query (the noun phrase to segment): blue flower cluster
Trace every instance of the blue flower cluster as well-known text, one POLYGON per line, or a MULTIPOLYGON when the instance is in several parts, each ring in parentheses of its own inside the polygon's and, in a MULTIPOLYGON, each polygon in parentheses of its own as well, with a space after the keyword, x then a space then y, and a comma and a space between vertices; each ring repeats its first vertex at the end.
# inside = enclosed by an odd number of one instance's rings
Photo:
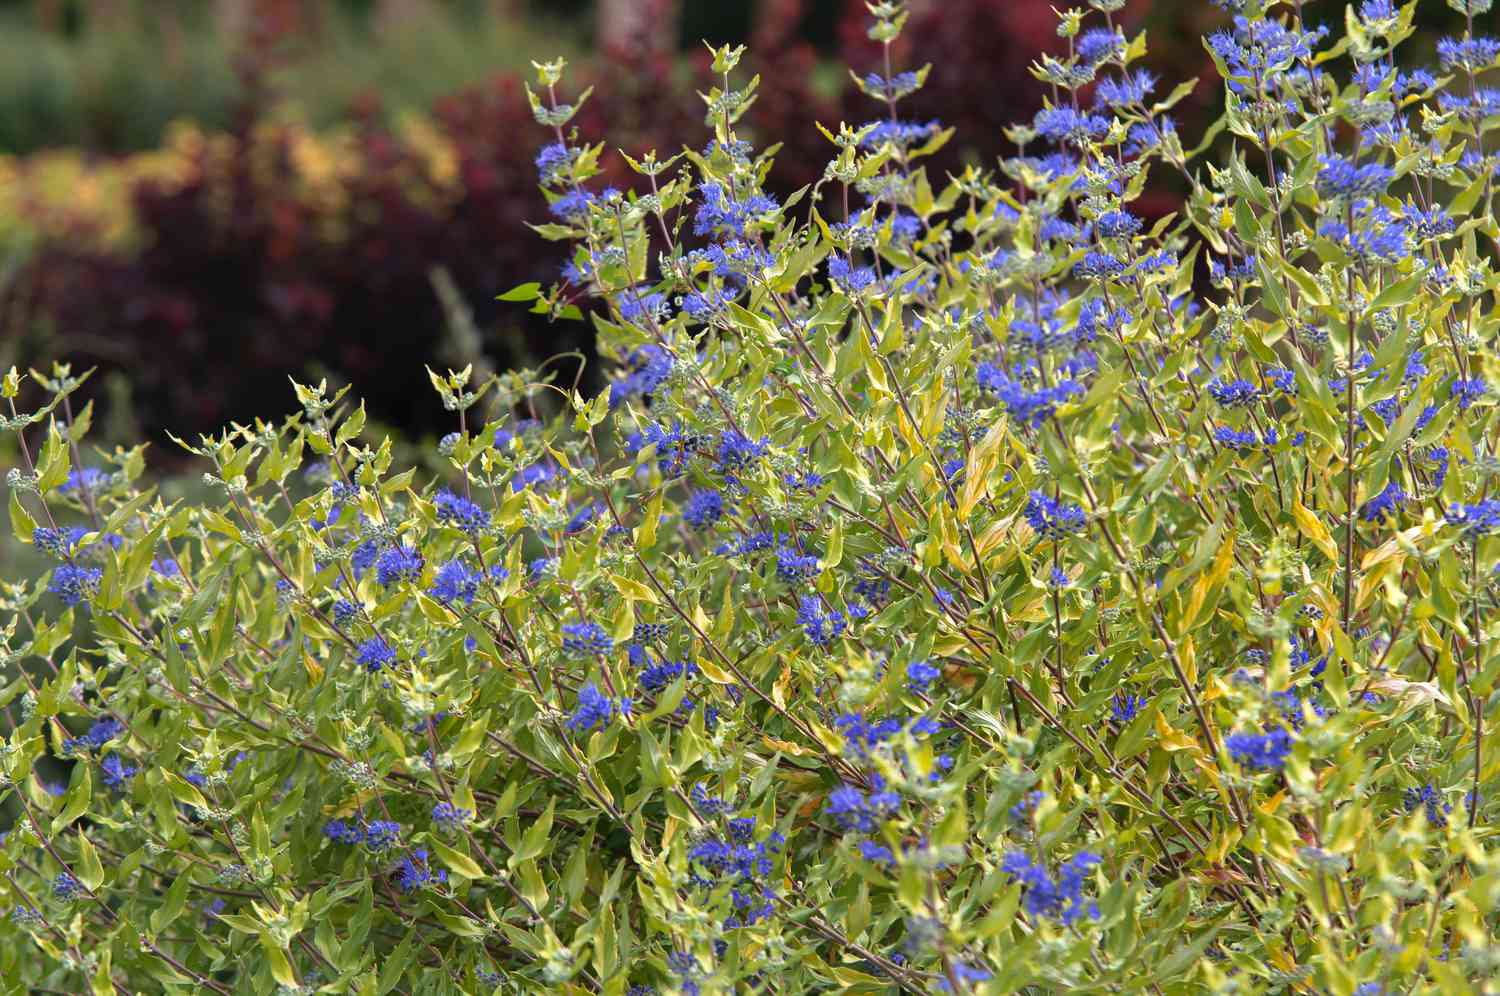
POLYGON ((689 850, 688 856, 693 865, 692 880, 695 885, 711 889, 722 884, 730 884, 729 896, 732 913, 725 919, 724 928, 730 929, 759 922, 774 915, 776 894, 771 885, 776 865, 775 858, 783 851, 786 841, 781 833, 773 830, 763 841, 755 841, 755 820, 752 816, 729 820, 729 837, 704 839, 689 850))
POLYGON ((371 851, 384 851, 396 845, 399 841, 401 833, 401 824, 386 819, 366 822, 357 822, 340 819, 334 819, 325 824, 323 832, 327 838, 337 843, 352 845, 362 845, 371 851))
POLYGON ((1226 738, 1226 746, 1234 760, 1245 767, 1259 771, 1281 770, 1284 766, 1293 744, 1291 735, 1285 728, 1277 727, 1267 733, 1237 732, 1226 738))
POLYGON ((1045 539, 1060 540, 1068 536, 1082 533, 1087 527, 1087 518, 1083 509, 1075 504, 1065 504, 1039 491, 1030 491, 1024 510, 1024 516, 1038 536, 1045 539))
POLYGON ((614 642, 612 637, 598 624, 591 621, 578 621, 562 625, 564 650, 575 655, 602 656, 609 654, 613 650, 614 642))
POLYGON ((570 715, 565 724, 568 729, 576 733, 587 732, 605 727, 617 716, 623 717, 629 715, 632 701, 628 698, 622 698, 617 702, 602 693, 592 682, 579 689, 577 705, 574 712, 570 715))
POLYGON ((1100 863, 1100 857, 1088 851, 1080 852, 1059 867, 1055 879, 1043 864, 1033 862, 1024 852, 1011 851, 1002 860, 1001 869, 1024 886, 1023 904, 1029 915, 1049 917, 1070 926, 1085 917, 1097 919, 1100 914, 1096 901, 1083 895, 1090 871, 1100 863))
POLYGON ((476 503, 445 489, 439 493, 434 500, 437 520, 443 524, 468 533, 476 533, 487 528, 490 521, 489 513, 476 503))

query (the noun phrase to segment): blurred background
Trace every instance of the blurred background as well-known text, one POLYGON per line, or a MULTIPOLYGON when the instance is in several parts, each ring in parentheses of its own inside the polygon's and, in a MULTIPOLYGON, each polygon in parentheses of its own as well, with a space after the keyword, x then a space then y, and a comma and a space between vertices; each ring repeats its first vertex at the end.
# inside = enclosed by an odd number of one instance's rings
MULTIPOLYGON (((156 462, 176 459, 163 429, 190 439, 234 421, 293 410, 288 374, 353 383, 374 417, 414 438, 453 428, 428 386, 422 364, 461 366, 476 351, 494 368, 530 365, 564 350, 590 351, 591 327, 575 321, 550 325, 494 298, 522 281, 554 281, 564 252, 525 227, 547 219, 532 160, 547 136, 532 120, 521 86, 532 59, 569 58, 566 94, 597 86, 577 121, 581 138, 634 152, 707 144, 698 89, 707 89, 705 40, 749 44, 746 67, 764 81, 745 128, 757 144, 784 141, 771 185, 782 194, 817 179, 832 151, 813 123, 862 122, 875 115, 845 71, 879 68, 861 0, 0 0, 0 369, 61 359, 101 370, 90 384, 101 442, 150 440, 156 462)), ((1041 91, 1023 68, 1041 51, 1059 46, 1050 0, 918 0, 899 55, 904 67, 934 63, 931 80, 905 113, 959 128, 937 171, 1004 153, 1003 127, 1038 108, 1041 91)), ((1219 15, 1209 4, 1131 3, 1125 23, 1153 30, 1153 62, 1169 77, 1213 72, 1197 38, 1219 15)), ((635 177, 607 153, 608 181, 627 187, 635 177)), ((599 365, 590 361, 584 375, 598 383, 599 365)))
MULTIPOLYGON (((353 384, 376 420, 415 441, 453 428, 427 385, 423 364, 458 366, 476 358, 493 368, 531 365, 562 350, 591 351, 587 323, 548 324, 494 298, 522 281, 553 281, 564 254, 524 224, 546 219, 531 160, 547 136, 531 119, 521 86, 531 59, 569 58, 566 96, 597 86, 577 121, 581 138, 636 152, 706 144, 698 90, 707 88, 704 40, 749 44, 745 67, 764 81, 744 128, 756 143, 784 142, 770 185, 781 194, 817 179, 831 151, 813 124, 862 123, 875 113, 847 76, 880 67, 863 0, 0 0, 0 368, 64 360, 100 370, 89 385, 101 444, 147 440, 158 468, 179 458, 164 429, 185 437, 294 408, 287 374, 353 384)), ((941 172, 1008 153, 1002 129, 1038 109, 1042 92, 1025 68, 1041 51, 1058 51, 1053 0, 914 0, 897 68, 934 64, 927 88, 903 106, 905 115, 957 127, 957 136, 930 169, 941 172)), ((1225 19, 1212 4, 1132 0, 1120 17, 1129 32, 1148 31, 1151 67, 1167 82, 1214 75, 1199 38, 1225 19)), ((1214 114, 1218 88, 1205 81, 1176 111, 1189 145, 1214 114)), ((604 156, 610 181, 625 187, 635 179, 615 155, 604 156)), ((1175 193, 1153 190, 1144 213, 1171 211, 1175 193)), ((583 376, 598 385, 600 364, 590 361, 583 376)), ((1343 4, 1324 3, 1324 16, 1342 18, 1343 4)))

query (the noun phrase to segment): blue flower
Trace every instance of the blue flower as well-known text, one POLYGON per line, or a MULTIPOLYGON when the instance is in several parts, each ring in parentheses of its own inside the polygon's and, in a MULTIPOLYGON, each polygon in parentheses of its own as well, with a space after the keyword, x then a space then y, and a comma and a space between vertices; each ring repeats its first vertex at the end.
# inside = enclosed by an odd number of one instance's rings
POLYGON ((594 195, 586 191, 580 190, 574 190, 566 193, 551 202, 548 210, 557 218, 567 221, 578 221, 587 217, 590 206, 594 201, 594 195))
POLYGON ((1474 537, 1500 530, 1500 499, 1486 499, 1471 505, 1457 504, 1447 509, 1445 513, 1445 520, 1451 525, 1459 527, 1467 536, 1474 537))
POLYGON ((779 209, 779 205, 771 198, 761 193, 753 193, 740 200, 735 200, 726 194, 723 186, 716 181, 700 184, 699 191, 701 196, 695 218, 694 233, 699 236, 717 232, 727 232, 732 235, 742 237, 746 235, 746 226, 779 209))
POLYGON ((806 595, 800 599, 797 621, 803 628, 808 640, 817 646, 826 649, 845 631, 848 625, 842 612, 834 610, 827 613, 822 612, 820 600, 816 596, 806 595))
POLYGON ((95 493, 108 483, 109 475, 97 468, 88 467, 81 470, 70 470, 64 482, 59 489, 62 494, 85 493, 95 493))
POLYGON ((117 754, 110 754, 101 761, 100 765, 103 772, 103 780, 105 785, 110 788, 122 788, 139 770, 137 766, 126 764, 117 754))
POLYGON ((908 687, 916 692, 925 693, 931 688, 932 684, 940 679, 942 675, 941 670, 927 661, 920 660, 911 662, 907 665, 906 674, 908 687))
MULTIPOLYGON (((993 978, 993 973, 984 967, 976 965, 971 965, 963 961, 954 959, 951 967, 953 975, 966 992, 972 984, 986 981, 993 978)), ((939 991, 946 992, 952 991, 952 985, 946 974, 936 980, 934 984, 939 991)))
POLYGON ((1466 410, 1477 400, 1483 397, 1488 391, 1487 382, 1481 378, 1474 378, 1470 379, 1459 379, 1455 381, 1450 390, 1450 396, 1457 399, 1459 403, 1460 410, 1466 410))
POLYGON ((799 553, 795 548, 783 546, 777 549, 777 565, 776 572, 779 579, 790 584, 797 584, 815 576, 819 573, 818 560, 816 556, 799 553))
POLYGON ((1087 525, 1086 515, 1079 505, 1063 504, 1039 491, 1030 491, 1024 511, 1025 517, 1035 532, 1042 538, 1059 540, 1069 535, 1082 533, 1087 525))
POLYGON ((1444 801, 1440 792, 1429 783, 1419 788, 1406 788, 1404 795, 1404 807, 1407 812, 1412 812, 1420 807, 1424 809, 1428 823, 1439 828, 1447 826, 1446 813, 1451 812, 1452 806, 1444 801))
POLYGON ((401 831, 401 825, 393 821, 376 820, 368 823, 364 829, 363 838, 363 843, 369 850, 380 851, 393 846, 398 843, 401 831))
POLYGON ((60 558, 71 555, 79 540, 88 533, 86 529, 79 527, 56 528, 48 527, 38 527, 34 530, 32 541, 37 548, 60 558))
POLYGON ((870 287, 875 283, 876 277, 874 269, 870 267, 854 267, 849 260, 834 253, 829 256, 829 274, 834 283, 846 294, 856 294, 870 287))
POLYGON ((562 142, 555 142, 546 146, 538 153, 535 162, 542 184, 549 184, 563 178, 563 174, 570 169, 574 160, 582 150, 570 149, 562 142))
POLYGON ((1111 210, 1099 216, 1095 224, 1096 230, 1100 236, 1110 238, 1127 238, 1136 234, 1140 231, 1143 225, 1143 219, 1124 210, 1111 210))
POLYGON ((562 625, 564 651, 579 655, 601 656, 610 653, 614 644, 613 638, 598 624, 590 621, 579 621, 562 625))
POLYGON ((111 717, 105 717, 94 722, 82 737, 69 737, 64 740, 64 751, 70 753, 97 750, 125 732, 123 724, 111 717))
POLYGON ((1405 258, 1411 254, 1410 233, 1406 222, 1378 201, 1365 199, 1355 202, 1352 227, 1340 216, 1332 216, 1317 227, 1318 234, 1337 244, 1345 253, 1359 261, 1395 262, 1405 258))
POLYGON ((1149 702, 1147 698, 1128 693, 1124 694, 1117 694, 1112 701, 1111 714, 1112 721, 1118 724, 1124 724, 1132 721, 1149 702))
POLYGON ((666 476, 675 477, 684 472, 697 445, 679 425, 664 427, 653 423, 646 425, 640 434, 627 441, 628 447, 633 453, 648 446, 654 446, 659 470, 666 476))
POLYGON ((1409 496, 1396 481, 1390 481, 1380 493, 1366 502, 1360 512, 1361 520, 1368 522, 1383 522, 1387 516, 1396 513, 1409 496))
POLYGON ((471 810, 454 806, 452 803, 444 801, 436 803, 432 808, 431 815, 434 823, 445 829, 452 830, 457 829, 472 819, 474 814, 471 810))
POLYGON ((346 599, 340 598, 334 604, 332 608, 335 623, 341 627, 346 626, 360 615, 362 608, 359 604, 346 599))
POLYGON ((1121 107, 1126 105, 1143 103, 1148 95, 1153 92, 1158 78, 1148 70, 1138 70, 1121 78, 1106 77, 1099 80, 1095 90, 1096 107, 1121 107))
POLYGON ((72 874, 65 872, 61 872, 54 877, 51 889, 53 896, 65 902, 71 901, 84 893, 83 885, 72 874))
POLYGON ((1086 393, 1084 387, 1073 380, 1061 380, 1055 386, 1031 388, 1020 378, 1013 378, 997 367, 988 363, 981 363, 976 370, 976 378, 981 388, 996 394, 1012 419, 1037 429, 1055 414, 1057 406, 1074 397, 1081 397, 1086 393))
POLYGON ((1352 160, 1336 154, 1318 156, 1320 167, 1315 180, 1315 186, 1320 196, 1328 198, 1361 198, 1382 194, 1394 177, 1394 171, 1378 163, 1357 164, 1352 160))
POLYGON ((1086 916, 1097 919, 1100 915, 1096 902, 1084 896, 1083 891, 1089 871, 1100 863, 1100 857, 1088 851, 1080 852, 1061 866, 1055 879, 1042 864, 1033 863, 1023 852, 1011 851, 1002 860, 1001 869, 1024 886, 1024 907, 1032 916, 1045 916, 1069 925, 1086 916))
POLYGON ((401 860, 397 868, 396 879, 398 887, 404 892, 409 892, 431 882, 446 882, 448 872, 441 870, 433 873, 428 863, 428 851, 424 848, 415 848, 401 860))
POLYGON ((616 715, 625 716, 629 714, 630 700, 626 698, 617 703, 602 693, 592 682, 580 689, 576 708, 565 724, 570 731, 577 732, 585 732, 606 726, 616 715))
POLYGON ((584 506, 576 511, 565 524, 563 530, 566 535, 572 535, 580 532, 603 511, 604 506, 599 503, 593 503, 584 506))
POLYGON ((893 792, 881 790, 869 793, 848 785, 844 785, 830 793, 826 802, 825 813, 833 817, 844 829, 867 833, 874 832, 884 822, 894 816, 901 803, 900 796, 893 792))
POLYGON ((403 545, 390 547, 380 555, 376 563, 376 574, 378 583, 384 588, 403 580, 414 581, 419 577, 424 564, 424 559, 420 552, 415 549, 403 545))
POLYGON ((1020 824, 1029 824, 1039 805, 1045 797, 1045 792, 1034 790, 1023 795, 1021 799, 1008 810, 1009 814, 1013 822, 1020 824))
POLYGON ((1084 30, 1078 37, 1075 43, 1075 52, 1084 63, 1095 64, 1111 58, 1125 49, 1125 39, 1117 29, 1099 28, 1084 30))
POLYGON ((1216 377, 1207 384, 1207 392, 1221 405, 1228 407, 1242 407, 1254 404, 1259 399, 1259 390, 1252 382, 1242 379, 1227 381, 1216 377))
POLYGON ((1226 738, 1226 745, 1233 759, 1251 770, 1281 770, 1292 747, 1292 735, 1283 728, 1277 727, 1269 733, 1261 734, 1246 732, 1235 733, 1226 738))
POLYGON ((1126 267, 1123 261, 1108 253, 1097 251, 1090 251, 1073 268, 1074 276, 1087 279, 1106 279, 1122 274, 1126 267))
MULTIPOLYGON (((614 409, 628 398, 652 394, 670 376, 674 363, 670 355, 659 346, 648 344, 634 349, 626 356, 627 376, 611 385, 609 405, 614 409)), ((644 298, 632 297, 621 303, 621 315, 628 320, 633 320, 636 313, 648 307, 653 315, 660 311, 664 300, 661 294, 652 294, 644 298)))
POLYGON ((364 841, 364 831, 356 824, 340 819, 335 819, 326 823, 323 829, 324 835, 334 842, 355 845, 364 841))
POLYGON ((1039 135, 1055 143, 1085 144, 1089 139, 1101 137, 1108 132, 1110 120, 1102 115, 1088 113, 1064 106, 1047 108, 1037 112, 1033 121, 1033 126, 1039 135))
POLYGON ((1460 68, 1477 72, 1489 68, 1500 55, 1500 40, 1482 35, 1462 39, 1451 37, 1443 38, 1438 42, 1437 51, 1441 67, 1444 71, 1460 68))
POLYGON ((481 575, 477 572, 472 570, 460 559, 455 559, 448 562, 435 573, 430 591, 433 598, 445 605, 455 601, 461 601, 466 605, 471 604, 476 596, 481 575))
POLYGON ((1215 428, 1214 437, 1219 444, 1225 448, 1243 452, 1259 448, 1260 441, 1253 432, 1236 430, 1226 426, 1221 426, 1215 428))
POLYGON ((700 490, 693 493, 684 507, 683 517, 694 529, 703 529, 715 523, 723 514, 723 499, 721 494, 714 490, 700 490))
POLYGON ((941 123, 935 119, 925 122, 903 121, 893 121, 886 119, 861 125, 860 130, 868 129, 860 140, 860 148, 873 151, 889 143, 900 148, 906 148, 937 134, 941 129, 941 123))
POLYGON ((97 591, 103 575, 102 569, 67 563, 59 566, 53 571, 48 587, 49 592, 58 596, 66 606, 72 607, 89 598, 97 591))
POLYGON ((471 534, 481 531, 489 525, 490 519, 489 513, 472 501, 445 489, 437 495, 434 501, 437 520, 441 523, 471 534))
POLYGON ((374 636, 359 645, 356 661, 360 665, 364 666, 369 673, 376 673, 384 668, 395 664, 397 657, 397 651, 380 636, 374 636))

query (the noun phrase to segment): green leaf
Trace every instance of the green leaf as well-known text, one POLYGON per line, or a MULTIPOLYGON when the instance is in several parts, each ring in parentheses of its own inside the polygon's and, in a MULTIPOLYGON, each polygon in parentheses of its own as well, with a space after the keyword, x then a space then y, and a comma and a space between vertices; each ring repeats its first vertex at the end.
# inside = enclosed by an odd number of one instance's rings
POLYGON ((458 874, 472 881, 480 881, 486 878, 486 874, 479 864, 466 853, 453 847, 434 837, 430 841, 434 851, 449 868, 458 874))
POLYGON ((521 863, 540 856, 547 852, 549 848, 556 798, 552 796, 549 800, 547 808, 527 831, 518 847, 508 860, 510 866, 515 867, 521 863))
POLYGON ((540 296, 540 282, 528 282, 519 285, 498 296, 496 300, 510 302, 523 302, 535 300, 540 296))
POLYGON ((79 854, 74 870, 78 880, 91 892, 97 891, 104 881, 105 873, 98 854, 88 837, 82 833, 77 834, 79 854))
POLYGON ((9 501, 9 513, 13 532, 17 539, 24 543, 31 543, 36 527, 36 523, 22 505, 17 491, 11 490, 9 501))
POLYGON ((81 772, 76 785, 69 791, 64 808, 53 818, 51 826, 51 836, 56 837, 60 831, 69 826, 88 810, 92 797, 92 766, 88 764, 81 764, 81 772))

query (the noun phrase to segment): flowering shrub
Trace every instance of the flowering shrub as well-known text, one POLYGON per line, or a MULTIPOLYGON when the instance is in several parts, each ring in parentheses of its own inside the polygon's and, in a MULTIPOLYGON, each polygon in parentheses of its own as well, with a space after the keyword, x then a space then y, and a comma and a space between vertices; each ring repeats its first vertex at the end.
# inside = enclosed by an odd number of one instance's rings
MULTIPOLYGON (((936 180, 922 166, 948 135, 901 113, 927 71, 896 66, 860 78, 875 124, 826 130, 836 152, 819 182, 781 201, 761 185, 770 163, 735 131, 758 85, 735 77, 738 50, 715 51, 709 147, 630 159, 647 195, 592 184, 604 147, 578 143, 559 63, 541 65, 531 108, 552 139, 538 162, 552 216, 538 232, 571 248, 563 278, 505 295, 559 318, 594 300, 600 352, 620 360, 612 385, 591 399, 524 372, 473 384, 469 370, 430 377, 456 428, 441 441, 442 481, 401 468, 342 393, 296 384, 299 415, 183 444, 204 463, 212 501, 165 505, 141 479, 140 449, 83 457, 90 412, 69 399, 84 379, 56 367, 33 406, 13 370, 3 391, 24 464, 8 474, 13 529, 57 562, 45 576, 4 585, 11 734, 0 760, 15 821, 4 838, 5 980, 27 990, 275 992, 1188 992, 1467 993, 1493 987, 1500 877, 1493 846, 1496 532, 1495 293, 1493 42, 1472 27, 1488 0, 1455 0, 1470 23, 1427 72, 1391 68, 1416 6, 1364 0, 1335 40, 1284 6, 1233 3, 1233 27, 1207 40, 1224 79, 1229 158, 1195 164, 1166 115, 1180 95, 1133 68, 1145 45, 1116 28, 1117 0, 1096 0, 1060 20, 1069 55, 1034 67, 1053 95, 999 169, 936 180), (1185 212, 1147 226, 1131 208, 1152 170, 1177 172, 1193 191, 1185 212), (568 416, 539 420, 538 398, 562 393, 568 416)), ((871 37, 885 47, 904 27, 899 4, 873 3, 871 37)))

